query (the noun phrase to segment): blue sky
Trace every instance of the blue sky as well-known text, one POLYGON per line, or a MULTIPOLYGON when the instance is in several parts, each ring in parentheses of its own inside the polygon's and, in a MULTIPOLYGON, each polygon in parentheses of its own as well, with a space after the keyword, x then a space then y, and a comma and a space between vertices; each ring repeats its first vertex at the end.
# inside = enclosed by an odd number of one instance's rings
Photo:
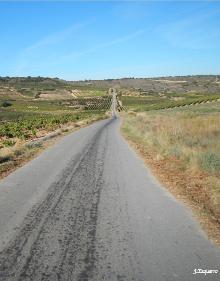
POLYGON ((0 76, 46 76, 63 78, 68 80, 85 79, 95 79, 129 77, 149 77, 173 75, 212 74, 220 74, 220 2, 216 1, 98 1, 29 1, 23 2, 0 2, 0 76))

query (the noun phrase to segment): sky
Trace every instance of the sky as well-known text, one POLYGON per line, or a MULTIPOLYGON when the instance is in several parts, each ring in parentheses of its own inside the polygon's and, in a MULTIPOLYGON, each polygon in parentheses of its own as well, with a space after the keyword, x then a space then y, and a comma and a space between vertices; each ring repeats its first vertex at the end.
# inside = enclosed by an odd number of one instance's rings
POLYGON ((220 74, 220 0, 198 1, 84 1, 0 1, 0 76, 38 76, 57 77, 69 80, 100 79, 128 77, 149 77, 203 74, 220 74))

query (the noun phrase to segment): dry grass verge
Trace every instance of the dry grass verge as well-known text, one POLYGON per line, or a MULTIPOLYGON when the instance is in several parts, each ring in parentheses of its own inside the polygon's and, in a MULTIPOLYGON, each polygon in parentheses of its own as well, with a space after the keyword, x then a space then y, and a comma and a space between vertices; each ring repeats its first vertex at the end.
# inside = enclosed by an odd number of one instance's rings
POLYGON ((136 149, 145 160, 159 180, 176 196, 189 204, 200 221, 210 238, 220 245, 220 157, 219 150, 220 146, 219 142, 220 130, 220 114, 214 114, 210 113, 207 115, 196 115, 183 112, 159 112, 155 113, 133 113, 124 115, 122 129, 123 134, 136 149))

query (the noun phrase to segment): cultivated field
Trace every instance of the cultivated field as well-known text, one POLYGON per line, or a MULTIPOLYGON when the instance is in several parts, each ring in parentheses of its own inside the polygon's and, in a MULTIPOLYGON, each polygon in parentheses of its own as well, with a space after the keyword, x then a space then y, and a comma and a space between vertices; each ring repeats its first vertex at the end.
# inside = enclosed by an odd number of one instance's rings
POLYGON ((123 95, 123 90, 120 98, 125 109, 130 110, 137 111, 135 112, 146 111, 157 110, 169 108, 173 108, 178 107, 178 108, 185 107, 192 105, 197 105, 211 102, 220 101, 220 93, 213 94, 201 93, 192 93, 182 94, 173 92, 164 94, 156 93, 158 94, 152 94, 136 96, 125 94, 127 95, 123 95))

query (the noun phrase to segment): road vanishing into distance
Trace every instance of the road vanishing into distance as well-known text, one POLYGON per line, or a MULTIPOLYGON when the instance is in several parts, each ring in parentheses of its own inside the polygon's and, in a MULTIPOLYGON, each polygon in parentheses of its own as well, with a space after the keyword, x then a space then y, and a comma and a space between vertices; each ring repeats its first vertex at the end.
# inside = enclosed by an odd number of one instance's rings
POLYGON ((27 164, 10 175, 0 182, 0 281, 115 281, 163 281, 220 280, 220 273, 207 274, 201 273, 193 274, 195 269, 220 270, 220 251, 205 236, 189 210, 175 199, 158 183, 145 166, 143 162, 128 145, 120 134, 120 118, 115 117, 115 110, 113 107, 113 117, 107 120, 100 121, 62 138, 58 143, 27 164))

